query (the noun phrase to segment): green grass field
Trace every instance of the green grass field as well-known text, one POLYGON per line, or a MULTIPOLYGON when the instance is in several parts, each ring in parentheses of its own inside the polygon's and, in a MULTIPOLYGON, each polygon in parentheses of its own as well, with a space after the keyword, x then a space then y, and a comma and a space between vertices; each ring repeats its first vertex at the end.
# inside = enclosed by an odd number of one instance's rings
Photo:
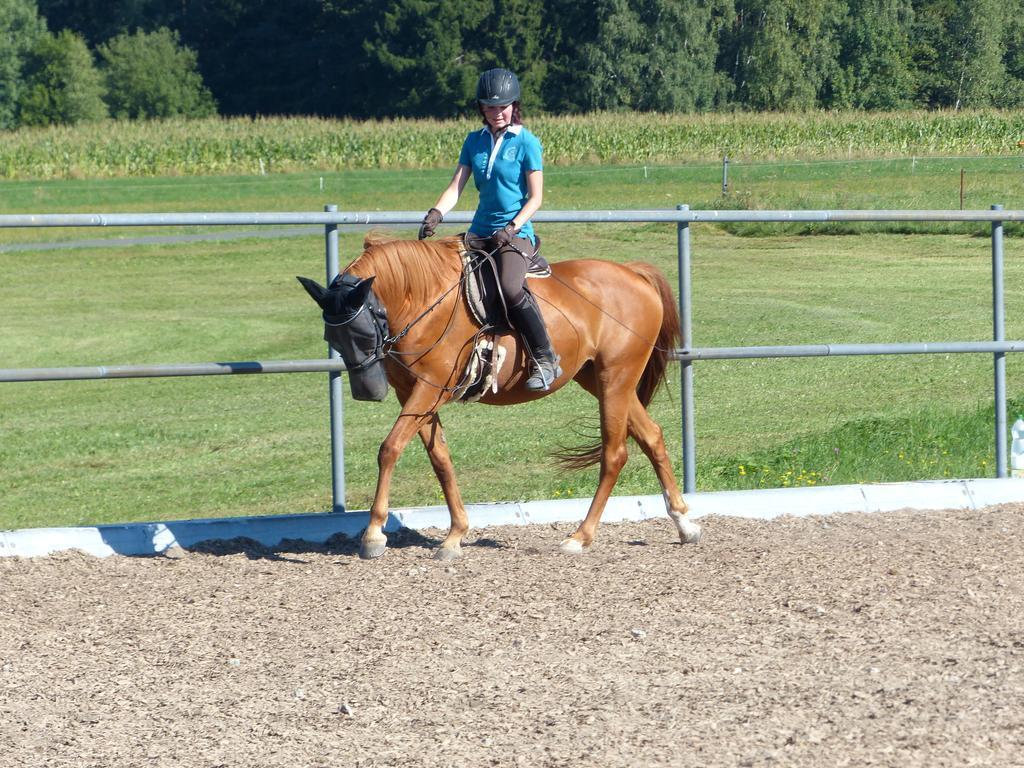
MULTIPOLYGON (((186 517, 321 511, 330 507, 326 376, 295 375, 85 382, 0 384, 0 528, 186 517)), ((323 276, 322 237, 281 239, 0 253, 0 367, 16 367, 307 358, 324 354, 319 317, 293 275, 323 276)), ((993 475, 991 356, 926 356, 696 363, 699 490, 993 475)), ((861 237, 811 236, 807 227, 694 225, 694 343, 701 346, 827 342, 924 341, 990 338, 990 247, 983 228, 859 228, 861 237)), ((1024 208, 1024 170, 1018 157, 1003 157, 922 161, 735 163, 730 170, 730 199, 722 202, 720 165, 552 167, 547 176, 546 208, 716 207, 724 203, 763 208, 956 208, 962 167, 966 169, 968 208, 1024 208)), ((449 175, 444 169, 253 176, 1 182, 3 212, 233 210, 321 210, 326 202, 352 210, 427 209, 449 175)), ((451 406, 443 415, 466 501, 590 496, 597 471, 563 474, 544 455, 596 418, 595 403, 573 386, 539 403, 519 407, 451 406)), ((553 260, 582 256, 653 261, 675 282, 675 229, 669 225, 545 225, 546 254, 553 260)), ((397 405, 346 402, 348 508, 364 509, 373 495, 377 446, 393 422, 397 405)), ((393 505, 440 503, 440 493, 421 447, 413 444, 399 463, 393 505)), ((1024 267, 1018 238, 1007 238, 1007 337, 1024 338, 1024 267)), ((16 243, 166 233, 166 231, 0 230, 0 248, 16 243)), ((652 407, 675 457, 680 455, 678 368, 652 407)), ((620 494, 658 492, 653 473, 638 450, 620 479, 620 494)), ((1019 357, 1009 356, 1008 381, 1015 408, 1024 408, 1019 357)), ((342 233, 343 262, 359 253, 360 233, 342 233)))

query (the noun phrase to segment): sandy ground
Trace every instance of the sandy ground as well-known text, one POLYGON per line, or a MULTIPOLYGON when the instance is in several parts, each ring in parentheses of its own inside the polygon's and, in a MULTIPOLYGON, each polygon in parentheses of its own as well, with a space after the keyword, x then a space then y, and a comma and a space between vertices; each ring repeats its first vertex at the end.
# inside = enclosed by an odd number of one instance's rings
POLYGON ((705 540, 695 548, 676 544, 668 520, 603 526, 593 552, 573 558, 554 551, 571 526, 487 529, 471 534, 464 559, 452 565, 430 560, 432 538, 408 532, 379 562, 359 562, 349 541, 322 547, 298 543, 271 551, 239 541, 161 557, 96 559, 77 553, 32 560, 0 558, 0 766, 20 766, 606 766, 1024 766, 1024 505, 1011 505, 978 512, 858 514, 767 522, 705 517, 705 540))

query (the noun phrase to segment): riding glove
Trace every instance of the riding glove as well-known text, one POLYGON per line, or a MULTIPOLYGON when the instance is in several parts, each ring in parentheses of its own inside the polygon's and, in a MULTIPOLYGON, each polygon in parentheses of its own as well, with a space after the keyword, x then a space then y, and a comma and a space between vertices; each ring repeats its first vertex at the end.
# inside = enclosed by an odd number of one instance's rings
POLYGON ((437 227, 443 220, 443 214, 436 208, 431 208, 424 217, 417 238, 421 240, 433 236, 437 227))
POLYGON ((500 248, 509 244, 515 237, 518 231, 514 224, 510 222, 504 228, 496 230, 490 236, 492 242, 496 248, 500 248))

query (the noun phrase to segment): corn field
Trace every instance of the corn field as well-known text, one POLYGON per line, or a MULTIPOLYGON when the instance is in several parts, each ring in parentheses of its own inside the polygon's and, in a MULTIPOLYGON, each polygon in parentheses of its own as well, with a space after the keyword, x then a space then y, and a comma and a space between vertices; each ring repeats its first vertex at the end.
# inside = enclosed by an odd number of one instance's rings
MULTIPOLYGON (((472 120, 433 121, 429 120, 356 121, 313 118, 213 118, 193 121, 107 122, 78 126, 29 129, 0 134, 0 179, 30 179, 254 173, 443 167, 454 165, 465 133, 480 125, 472 120)), ((994 111, 973 112, 805 113, 675 115, 610 113, 558 117, 546 116, 527 117, 527 125, 542 138, 547 164, 713 161, 725 155, 740 160, 869 158, 903 156, 1024 154, 1024 112, 994 111)))

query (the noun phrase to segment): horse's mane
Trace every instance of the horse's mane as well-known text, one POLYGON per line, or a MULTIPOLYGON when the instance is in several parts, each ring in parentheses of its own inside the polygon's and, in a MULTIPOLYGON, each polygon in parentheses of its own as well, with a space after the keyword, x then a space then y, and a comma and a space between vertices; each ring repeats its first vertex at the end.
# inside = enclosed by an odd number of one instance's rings
POLYGON ((375 275, 374 291, 386 306, 407 300, 414 306, 424 306, 438 298, 441 293, 459 280, 462 269, 460 253, 462 240, 457 236, 427 240, 402 240, 372 230, 365 236, 362 255, 352 262, 344 271, 360 277, 375 275))

